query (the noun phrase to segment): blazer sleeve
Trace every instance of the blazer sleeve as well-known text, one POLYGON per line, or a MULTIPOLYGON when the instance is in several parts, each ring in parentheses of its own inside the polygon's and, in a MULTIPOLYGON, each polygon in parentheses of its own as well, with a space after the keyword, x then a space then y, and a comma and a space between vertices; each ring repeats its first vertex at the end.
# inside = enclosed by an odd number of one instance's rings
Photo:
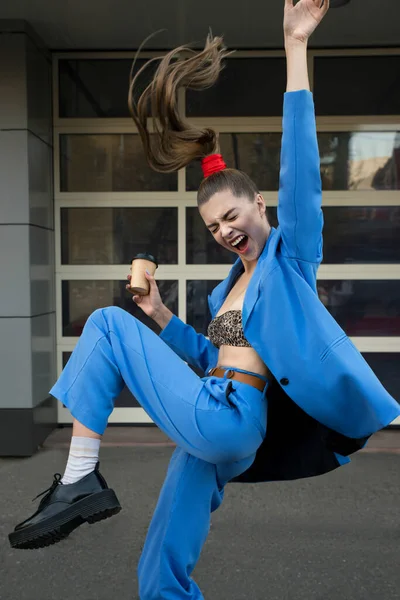
POLYGON ((192 326, 186 324, 174 314, 166 327, 162 330, 159 336, 176 354, 186 362, 201 369, 205 372, 210 368, 216 365, 218 356, 218 349, 203 335, 196 332, 192 326))
POLYGON ((322 239, 323 217, 321 207, 322 193, 319 152, 317 138, 314 105, 312 93, 306 89, 293 92, 284 93, 283 126, 278 203, 278 219, 282 237, 282 253, 288 257, 315 263, 320 263, 322 259, 322 239))

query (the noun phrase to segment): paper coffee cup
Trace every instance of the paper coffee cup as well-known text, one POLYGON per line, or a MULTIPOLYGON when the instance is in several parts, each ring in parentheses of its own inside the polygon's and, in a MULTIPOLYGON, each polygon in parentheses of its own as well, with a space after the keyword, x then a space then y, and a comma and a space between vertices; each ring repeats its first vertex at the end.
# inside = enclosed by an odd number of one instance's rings
POLYGON ((150 286, 145 274, 146 269, 153 276, 158 266, 154 256, 146 253, 139 253, 131 260, 131 275, 130 288, 132 293, 143 296, 149 293, 150 286))

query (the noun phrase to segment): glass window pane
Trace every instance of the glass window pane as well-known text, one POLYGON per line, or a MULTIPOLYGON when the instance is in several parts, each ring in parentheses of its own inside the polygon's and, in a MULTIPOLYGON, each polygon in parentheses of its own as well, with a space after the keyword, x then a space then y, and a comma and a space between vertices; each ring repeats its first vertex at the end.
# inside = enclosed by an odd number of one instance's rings
MULTIPOLYGON (((256 184, 261 191, 277 191, 279 186, 280 149, 281 143, 281 133, 224 133, 219 136, 222 155, 228 167, 244 171, 256 184)), ((197 191, 203 177, 200 162, 196 161, 189 164, 186 170, 186 189, 190 191, 197 191)))
POLYGON ((317 57, 314 61, 314 95, 317 115, 400 115, 400 82, 399 78, 400 66, 400 56, 396 56, 367 56, 317 57))
POLYGON ((318 139, 321 161, 321 172, 323 190, 389 190, 400 189, 400 132, 393 131, 381 132, 363 131, 361 132, 342 132, 318 133, 318 139))
POLYGON ((349 336, 400 336, 400 281, 394 280, 318 280, 317 285, 319 298, 339 324, 349 336))
MULTIPOLYGON (((160 330, 159 326, 140 309, 132 300, 132 296, 125 288, 127 281, 93 280, 64 280, 62 284, 62 310, 63 336, 80 336, 87 319, 94 310, 109 306, 117 306, 123 308, 158 334, 160 330)), ((174 314, 178 314, 178 280, 156 280, 164 303, 174 314)))
MULTIPOLYGON (((133 394, 129 390, 125 385, 123 389, 115 400, 114 407, 139 407, 140 405, 133 394)), ((64 368, 68 361, 72 353, 73 352, 62 352, 62 363, 64 368)))
MULTIPOLYGON (((322 186, 324 190, 389 190, 400 189, 400 132, 364 132, 340 132, 318 133, 318 140, 320 153, 322 186)), ((220 135, 221 152, 228 166, 242 170, 248 174, 262 191, 277 191, 279 184, 281 133, 224 133, 220 135)), ((197 191, 202 179, 200 160, 190 164, 186 170, 186 190, 197 191)))
POLYGON ((139 135, 135 134, 66 134, 60 136, 60 187, 62 192, 151 191, 177 191, 177 173, 164 174, 156 172, 150 168, 147 162, 139 135))
POLYGON ((400 363, 400 353, 381 353, 365 352, 363 356, 386 389, 399 403, 400 401, 400 371, 399 367, 400 363))
MULTIPOLYGON (((59 61, 59 117, 64 118, 122 118, 130 116, 127 103, 128 99, 129 77, 133 59, 67 59, 59 61)), ((138 93, 148 85, 158 65, 155 60, 146 70, 141 79, 138 93)), ((135 73, 142 67, 146 60, 141 59, 136 62, 135 73)))
POLYGON ((376 207, 324 207, 324 236, 323 262, 327 264, 332 263, 400 263, 400 207, 384 206, 376 207))
POLYGON ((128 268, 134 255, 140 252, 147 252, 155 256, 159 264, 177 264, 178 250, 177 217, 177 208, 150 207, 144 208, 61 208, 61 256, 62 264, 79 265, 114 264, 126 264, 128 268))
POLYGON ((286 75, 285 58, 270 57, 272 58, 230 58, 225 61, 225 66, 219 77, 218 81, 210 89, 200 91, 188 90, 186 96, 186 112, 188 116, 210 117, 219 116, 223 117, 230 116, 276 116, 282 114, 283 94, 286 88, 286 75))
POLYGON ((187 323, 193 326, 197 332, 207 335, 207 328, 210 321, 211 317, 208 305, 208 296, 212 291, 220 282, 220 280, 187 280, 187 323))
MULTIPOLYGON (((200 215, 197 207, 186 207, 186 262, 189 264, 232 264, 237 259, 237 254, 224 248, 215 241, 212 235, 205 225, 200 215)), ((277 223, 275 206, 267 209, 269 221, 271 225, 276 227, 277 223)))

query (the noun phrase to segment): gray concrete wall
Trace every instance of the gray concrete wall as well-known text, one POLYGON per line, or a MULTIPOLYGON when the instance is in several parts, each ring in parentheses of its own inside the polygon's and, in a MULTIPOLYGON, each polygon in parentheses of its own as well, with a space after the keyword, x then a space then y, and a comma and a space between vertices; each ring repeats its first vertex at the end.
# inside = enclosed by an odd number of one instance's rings
POLYGON ((56 409, 53 400, 48 398, 48 391, 56 377, 54 266, 54 221, 52 175, 52 103, 51 58, 26 23, 1 21, 0 27, 0 320, 0 454, 30 454, 42 440, 45 429, 56 422, 56 409))

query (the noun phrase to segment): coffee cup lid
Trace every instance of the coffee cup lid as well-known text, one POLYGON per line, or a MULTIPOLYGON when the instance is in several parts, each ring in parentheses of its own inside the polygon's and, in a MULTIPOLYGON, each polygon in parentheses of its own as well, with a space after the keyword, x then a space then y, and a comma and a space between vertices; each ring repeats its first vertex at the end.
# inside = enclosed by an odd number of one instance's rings
POLYGON ((153 255, 146 253, 138 253, 133 257, 131 262, 136 259, 142 259, 150 261, 154 263, 155 263, 156 267, 158 267, 157 261, 153 255))

